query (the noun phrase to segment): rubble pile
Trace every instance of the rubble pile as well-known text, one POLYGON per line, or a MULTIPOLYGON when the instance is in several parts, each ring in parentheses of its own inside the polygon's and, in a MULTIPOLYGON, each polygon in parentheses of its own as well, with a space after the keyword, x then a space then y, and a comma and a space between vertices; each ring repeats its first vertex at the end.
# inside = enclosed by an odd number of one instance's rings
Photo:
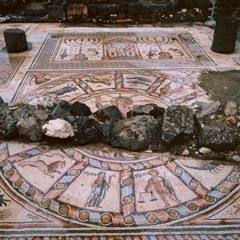
POLYGON ((22 104, 11 106, 5 103, 0 98, 0 138, 8 140, 11 139, 26 140, 34 142, 59 142, 77 145, 82 145, 90 143, 105 142, 115 148, 124 148, 133 151, 141 151, 148 150, 159 152, 169 152, 180 155, 197 157, 203 159, 240 160, 240 109, 237 103, 232 101, 223 104, 218 101, 207 104, 203 103, 198 103, 196 107, 192 109, 186 106, 171 106, 165 109, 154 104, 148 104, 136 107, 127 113, 126 117, 123 116, 117 106, 111 106, 100 109, 93 113, 87 105, 79 102, 70 103, 65 101, 58 102, 47 106, 44 101, 40 101, 37 106, 22 104))

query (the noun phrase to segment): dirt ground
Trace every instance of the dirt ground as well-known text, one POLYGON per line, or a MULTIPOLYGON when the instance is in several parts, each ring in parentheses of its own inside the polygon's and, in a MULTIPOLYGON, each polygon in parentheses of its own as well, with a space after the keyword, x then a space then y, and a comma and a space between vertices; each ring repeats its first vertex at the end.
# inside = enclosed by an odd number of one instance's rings
POLYGON ((199 85, 209 94, 214 101, 219 100, 223 103, 225 103, 228 101, 236 101, 239 105, 240 103, 240 71, 236 70, 232 70, 230 71, 218 72, 214 71, 210 71, 207 73, 203 73, 200 77, 199 79, 200 83, 199 85))

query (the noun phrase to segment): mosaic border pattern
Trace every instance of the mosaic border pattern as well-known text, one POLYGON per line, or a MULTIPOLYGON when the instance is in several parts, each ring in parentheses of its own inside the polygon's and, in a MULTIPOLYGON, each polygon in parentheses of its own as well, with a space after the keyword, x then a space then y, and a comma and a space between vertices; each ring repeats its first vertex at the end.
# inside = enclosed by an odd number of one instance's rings
POLYGON ((48 34, 48 35, 39 52, 32 64, 30 68, 35 70, 48 69, 82 69, 117 68, 122 68, 126 69, 135 68, 158 68, 162 67, 166 68, 185 67, 198 67, 203 66, 208 67, 217 65, 213 61, 205 52, 193 38, 188 32, 175 33, 171 33, 162 31, 158 31, 154 32, 147 32, 149 33, 138 32, 122 33, 124 32, 114 33, 85 33, 79 34, 75 33, 61 34, 48 34), (184 50, 191 54, 192 59, 186 60, 149 60, 130 60, 98 61, 90 61, 68 62, 51 62, 52 57, 57 50, 59 39, 62 37, 79 37, 83 36, 88 37, 97 37, 126 36, 146 36, 146 34, 153 36, 170 36, 177 37, 184 50))
MULTIPOLYGON (((240 177, 240 166, 233 167, 226 177, 216 186, 208 190, 187 171, 170 158, 164 157, 147 157, 144 162, 140 161, 137 165, 134 163, 111 162, 107 162, 98 157, 73 148, 62 150, 69 158, 74 160, 75 162, 67 171, 47 192, 43 192, 35 187, 25 179, 21 175, 13 165, 19 161, 53 151, 49 148, 44 146, 34 148, 9 156, 7 144, 2 144, 0 153, 1 183, 9 185, 9 190, 20 196, 20 202, 30 202, 46 213, 54 216, 70 223, 74 223, 83 227, 96 226, 108 227, 110 232, 115 227, 124 227, 125 230, 129 229, 134 230, 144 229, 149 226, 156 230, 160 228, 165 229, 168 225, 177 226, 186 221, 190 221, 193 216, 202 218, 202 214, 212 207, 216 209, 221 201, 227 202, 232 196, 237 194, 239 199, 240 177), (198 196, 189 202, 184 202, 176 206, 168 207, 160 210, 156 210, 146 213, 136 212, 134 201, 130 202, 121 202, 121 214, 75 207, 60 201, 59 197, 65 190, 88 166, 99 169, 119 172, 121 181, 120 182, 121 199, 127 196, 134 199, 134 193, 132 184, 125 184, 124 180, 129 179, 133 184, 133 172, 140 170, 157 168, 155 167, 163 165, 176 177, 193 191, 198 196)), ((206 223, 212 223, 206 217, 206 223)))
POLYGON ((25 57, 0 57, 0 88, 4 88, 8 86, 20 67, 23 62, 25 59, 25 57))

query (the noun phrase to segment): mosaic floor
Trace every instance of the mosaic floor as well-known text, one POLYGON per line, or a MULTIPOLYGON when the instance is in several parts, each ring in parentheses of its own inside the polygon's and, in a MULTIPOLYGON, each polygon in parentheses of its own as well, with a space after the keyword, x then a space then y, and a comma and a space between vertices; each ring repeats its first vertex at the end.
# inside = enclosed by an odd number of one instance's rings
MULTIPOLYGON (((139 153, 111 148, 102 144, 89 145, 77 148, 52 149, 48 146, 10 142, 0 144, 0 239, 11 239, 112 240, 199 240, 240 239, 240 167, 229 165, 215 165, 195 159, 152 153, 148 151, 139 153)), ((210 102, 210 97, 198 84, 198 77, 201 73, 211 70, 240 69, 237 61, 239 57, 240 43, 237 42, 235 53, 224 55, 214 53, 210 50, 213 30, 204 26, 169 28, 87 28, 64 28, 59 24, 0 24, 0 94, 4 100, 12 104, 22 102, 36 105, 43 97, 51 98, 57 101, 66 100, 70 102, 80 101, 86 103, 94 111, 104 106, 115 105, 125 114, 134 106, 149 103, 154 103, 165 108, 171 105, 186 105, 192 108, 196 102, 210 102), (5 48, 2 31, 11 27, 18 27, 26 31, 27 38, 32 47, 31 51, 15 54, 8 54, 5 48)))

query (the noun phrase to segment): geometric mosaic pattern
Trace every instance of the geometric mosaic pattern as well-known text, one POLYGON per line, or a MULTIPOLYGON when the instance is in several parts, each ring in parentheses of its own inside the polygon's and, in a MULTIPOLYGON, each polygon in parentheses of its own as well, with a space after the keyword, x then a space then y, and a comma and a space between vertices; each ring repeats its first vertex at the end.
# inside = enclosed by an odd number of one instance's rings
POLYGON ((147 68, 170 67, 209 66, 214 65, 214 63, 194 40, 188 32, 175 33, 159 31, 146 33, 142 32, 114 33, 97 33, 49 34, 46 39, 40 51, 30 69, 69 69, 124 68, 147 68))
POLYGON ((23 62, 25 58, 26 57, 0 57, 0 88, 2 88, 7 87, 10 82, 16 73, 23 62))

